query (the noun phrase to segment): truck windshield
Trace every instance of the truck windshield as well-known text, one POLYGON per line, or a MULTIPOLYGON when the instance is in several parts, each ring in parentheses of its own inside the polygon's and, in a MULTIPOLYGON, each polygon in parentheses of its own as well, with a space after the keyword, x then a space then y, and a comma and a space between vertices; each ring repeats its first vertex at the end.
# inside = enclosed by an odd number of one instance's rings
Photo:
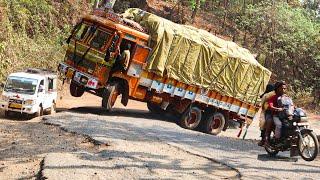
POLYGON ((95 33, 93 38, 91 42, 91 46, 92 46, 96 49, 100 50, 105 44, 111 35, 111 34, 108 33, 100 29, 98 29, 95 33))
POLYGON ((38 82, 38 80, 29 78, 19 77, 15 77, 13 76, 8 78, 5 88, 5 91, 10 92, 14 92, 19 93, 28 94, 32 95, 36 93, 35 92, 38 82))
POLYGON ((82 40, 83 40, 88 32, 88 31, 91 26, 87 25, 89 24, 83 23, 82 24, 78 26, 75 32, 74 38, 81 41, 82 40))

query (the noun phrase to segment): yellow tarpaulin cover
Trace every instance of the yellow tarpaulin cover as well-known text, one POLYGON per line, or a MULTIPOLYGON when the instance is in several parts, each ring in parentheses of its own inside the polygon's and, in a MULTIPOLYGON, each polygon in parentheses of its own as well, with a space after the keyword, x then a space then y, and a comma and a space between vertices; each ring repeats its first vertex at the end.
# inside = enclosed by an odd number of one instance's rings
POLYGON ((255 104, 257 103, 259 95, 263 93, 271 75, 270 71, 259 64, 252 54, 248 50, 243 48, 232 42, 221 39, 206 31, 189 26, 176 24, 168 20, 138 9, 128 9, 123 15, 127 18, 131 19, 137 22, 147 29, 150 36, 150 45, 152 52, 148 62, 148 70, 162 76, 166 76, 187 84, 197 85, 206 89, 216 90, 223 95, 232 96, 242 101, 255 104))

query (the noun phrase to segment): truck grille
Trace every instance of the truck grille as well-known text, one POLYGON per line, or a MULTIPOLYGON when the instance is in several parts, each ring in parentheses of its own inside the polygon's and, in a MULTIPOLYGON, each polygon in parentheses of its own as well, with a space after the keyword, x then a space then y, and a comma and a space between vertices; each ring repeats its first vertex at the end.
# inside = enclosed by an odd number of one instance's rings
POLYGON ((9 103, 13 103, 22 104, 24 102, 21 100, 15 99, 11 99, 10 98, 9 103))
POLYGON ((75 55, 72 53, 69 54, 69 59, 72 59, 77 65, 85 68, 94 70, 96 66, 96 63, 86 59, 82 59, 82 56, 77 55, 77 54, 75 55))

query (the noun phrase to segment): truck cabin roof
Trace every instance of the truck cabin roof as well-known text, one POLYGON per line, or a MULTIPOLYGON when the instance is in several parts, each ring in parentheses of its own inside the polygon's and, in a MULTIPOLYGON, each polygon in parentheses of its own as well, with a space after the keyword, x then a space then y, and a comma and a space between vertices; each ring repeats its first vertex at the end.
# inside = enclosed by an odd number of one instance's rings
POLYGON ((133 35, 138 38, 148 41, 149 37, 149 35, 143 32, 141 32, 129 26, 127 26, 118 22, 113 21, 105 17, 103 17, 99 15, 88 15, 84 17, 83 20, 90 22, 113 29, 117 31, 122 31, 120 32, 125 33, 133 35))

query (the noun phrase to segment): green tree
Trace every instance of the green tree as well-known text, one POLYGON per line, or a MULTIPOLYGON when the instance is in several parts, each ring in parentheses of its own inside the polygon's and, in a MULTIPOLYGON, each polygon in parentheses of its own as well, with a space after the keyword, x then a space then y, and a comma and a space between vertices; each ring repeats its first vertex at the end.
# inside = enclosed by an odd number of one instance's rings
POLYGON ((249 41, 249 48, 258 53, 258 56, 265 57, 262 63, 268 68, 272 70, 275 75, 276 79, 283 79, 289 81, 295 91, 304 90, 311 91, 315 89, 315 83, 320 73, 320 68, 319 64, 320 56, 320 36, 319 31, 320 25, 317 21, 315 11, 306 10, 305 8, 301 7, 292 6, 285 2, 276 2, 273 4, 274 1, 266 1, 253 5, 247 5, 245 13, 239 15, 236 22, 239 28, 247 32, 248 31, 251 37, 244 40, 245 41, 249 41))

